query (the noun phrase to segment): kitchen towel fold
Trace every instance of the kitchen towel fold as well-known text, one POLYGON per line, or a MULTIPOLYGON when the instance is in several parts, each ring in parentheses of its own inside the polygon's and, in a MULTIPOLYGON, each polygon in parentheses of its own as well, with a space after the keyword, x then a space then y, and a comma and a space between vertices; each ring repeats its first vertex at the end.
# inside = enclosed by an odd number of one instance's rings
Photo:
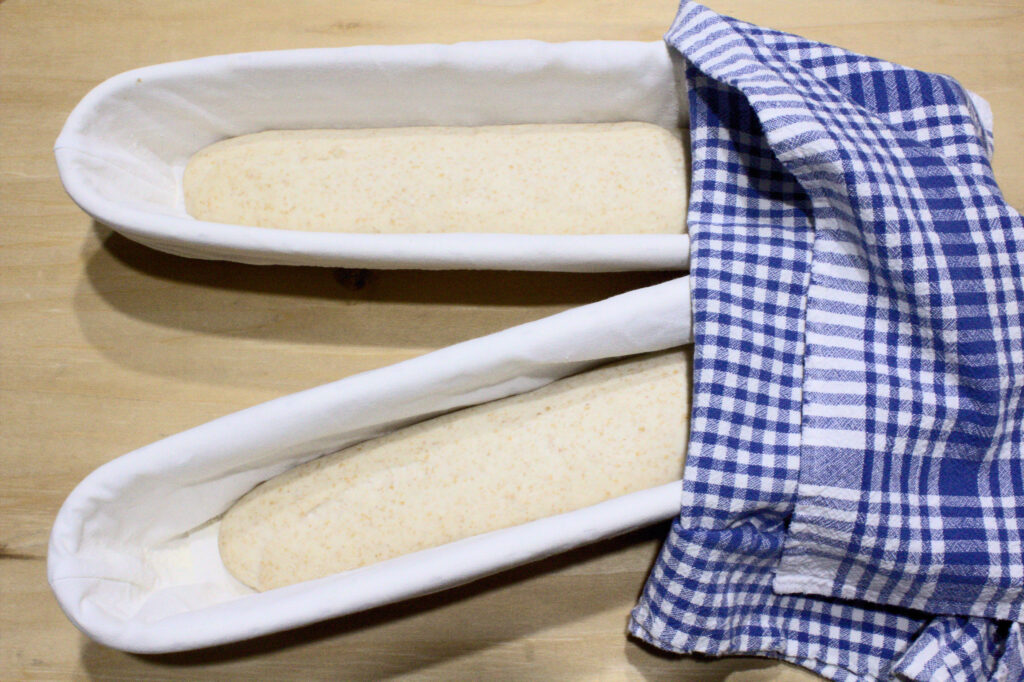
POLYGON ((682 508, 630 621, 632 634, 667 650, 713 654, 758 654, 787 659, 834 679, 1013 680, 1024 679, 1024 349, 1024 222, 1000 195, 991 170, 991 118, 987 105, 949 77, 917 71, 725 17, 686 1, 666 39, 688 62, 693 174, 689 212, 696 343, 691 434, 682 508))

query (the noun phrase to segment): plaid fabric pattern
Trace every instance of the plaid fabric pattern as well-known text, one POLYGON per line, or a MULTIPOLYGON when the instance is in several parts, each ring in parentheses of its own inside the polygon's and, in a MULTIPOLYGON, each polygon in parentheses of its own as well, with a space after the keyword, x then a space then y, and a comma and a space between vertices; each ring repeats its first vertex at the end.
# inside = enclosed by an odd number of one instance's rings
POLYGON ((632 617, 631 633, 665 649, 681 652, 761 654, 790 660, 834 679, 1020 679, 1024 661, 1019 622, 1024 619, 1024 439, 1024 222, 1001 198, 988 161, 993 142, 976 101, 950 78, 916 71, 719 16, 700 5, 685 3, 666 39, 688 59, 693 174, 689 214, 696 341, 691 435, 682 508, 632 617))

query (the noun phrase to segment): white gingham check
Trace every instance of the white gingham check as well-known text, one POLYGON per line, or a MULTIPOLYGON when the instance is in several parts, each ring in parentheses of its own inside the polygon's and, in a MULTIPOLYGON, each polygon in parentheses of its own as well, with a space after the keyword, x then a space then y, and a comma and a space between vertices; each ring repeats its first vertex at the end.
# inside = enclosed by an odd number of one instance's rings
POLYGON ((1001 197, 990 167, 991 135, 979 112, 986 107, 949 77, 924 73, 720 16, 698 4, 684 3, 666 40, 686 57, 690 99, 693 176, 689 214, 696 341, 692 420, 682 508, 631 621, 631 633, 669 651, 763 655, 790 660, 834 679, 1017 680, 1024 678, 1024 435, 1024 221, 1001 197))

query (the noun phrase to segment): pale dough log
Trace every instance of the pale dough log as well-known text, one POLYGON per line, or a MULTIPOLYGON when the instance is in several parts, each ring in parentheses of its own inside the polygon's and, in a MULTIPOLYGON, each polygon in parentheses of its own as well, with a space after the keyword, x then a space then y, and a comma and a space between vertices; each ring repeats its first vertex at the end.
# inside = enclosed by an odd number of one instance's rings
POLYGON ((197 219, 270 228, 359 233, 445 233, 598 234, 685 233, 686 186, 683 142, 669 130, 645 122, 598 124, 536 124, 507 126, 271 131, 230 139, 203 149, 190 160, 183 179, 187 212, 197 219))
POLYGON ((681 479, 688 433, 690 351, 675 350, 622 361, 558 381, 535 391, 476 406, 428 420, 307 463, 258 486, 240 500, 223 516, 219 538, 221 558, 230 572, 244 584, 263 590, 321 577, 470 536, 585 507, 621 495, 681 479))

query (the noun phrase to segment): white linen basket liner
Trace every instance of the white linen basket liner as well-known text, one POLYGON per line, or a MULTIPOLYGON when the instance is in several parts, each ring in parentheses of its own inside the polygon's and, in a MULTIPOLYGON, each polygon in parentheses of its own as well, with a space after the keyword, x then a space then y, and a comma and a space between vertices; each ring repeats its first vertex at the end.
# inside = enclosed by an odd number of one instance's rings
POLYGON ((218 517, 253 486, 305 461, 438 413, 531 390, 603 360, 682 345, 692 340, 688 277, 629 293, 249 408, 136 450, 97 469, 71 493, 56 518, 49 547, 48 576, 61 607, 78 627, 103 644, 134 652, 167 652, 218 645, 313 622, 433 591, 676 515, 679 505, 679 482, 634 493, 586 508, 478 536, 320 579, 258 594, 233 579, 222 565, 217 546, 218 517))
POLYGON ((73 110, 54 146, 60 175, 69 195, 91 216, 134 240, 177 255, 258 263, 387 268, 441 268, 597 271, 685 268, 690 241, 686 235, 369 234, 322 233, 249 227, 194 220, 186 213, 181 186, 184 167, 192 154, 221 139, 273 129, 395 127, 402 126, 645 121, 675 130, 687 124, 688 112, 680 63, 663 42, 597 41, 558 43, 521 40, 462 43, 451 45, 364 46, 233 54, 152 66, 119 74, 98 86, 73 110))

